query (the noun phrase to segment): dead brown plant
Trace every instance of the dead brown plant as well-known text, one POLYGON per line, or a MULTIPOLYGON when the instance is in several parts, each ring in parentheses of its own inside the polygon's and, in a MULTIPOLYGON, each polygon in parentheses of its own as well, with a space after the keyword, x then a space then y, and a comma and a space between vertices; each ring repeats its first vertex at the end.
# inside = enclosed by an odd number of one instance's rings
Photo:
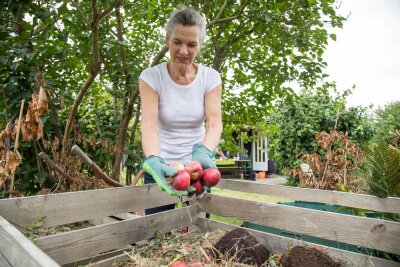
POLYGON ((315 137, 318 146, 322 148, 324 152, 320 154, 316 153, 308 154, 304 154, 301 159, 310 166, 312 173, 306 173, 299 168, 291 169, 289 174, 299 179, 300 186, 303 187, 328 190, 357 191, 357 185, 355 181, 354 175, 358 168, 362 166, 364 162, 364 156, 359 146, 350 140, 347 132, 345 133, 335 130, 334 130, 329 133, 323 132, 317 133, 315 137))

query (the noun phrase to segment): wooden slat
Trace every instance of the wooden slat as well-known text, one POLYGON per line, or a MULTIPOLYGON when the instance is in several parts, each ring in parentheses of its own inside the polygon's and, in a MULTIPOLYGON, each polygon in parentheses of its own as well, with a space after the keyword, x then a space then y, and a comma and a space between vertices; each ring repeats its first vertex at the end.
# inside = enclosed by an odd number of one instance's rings
MULTIPOLYGON (((270 248, 275 252, 282 252, 286 254, 288 253, 289 248, 298 245, 303 245, 308 244, 312 246, 316 245, 323 248, 324 252, 336 260, 343 260, 343 267, 352 267, 356 266, 371 267, 399 267, 400 263, 379 258, 339 249, 328 247, 318 244, 309 243, 303 241, 285 237, 263 232, 245 228, 245 229, 258 239, 258 241, 270 248)), ((235 229, 236 226, 207 219, 202 218, 198 218, 195 225, 204 232, 211 232, 217 229, 228 231, 235 229)))
POLYGON ((22 228, 27 228, 37 220, 45 216, 44 227, 54 226, 87 220, 87 219, 100 218, 111 215, 134 211, 178 202, 180 198, 169 196, 167 193, 161 192, 157 185, 144 185, 142 186, 104 189, 54 194, 26 197, 6 199, 0 200, 0 214, 8 221, 22 228))
MULTIPOLYGON (((127 255, 123 253, 126 251, 132 251, 133 247, 134 246, 127 246, 126 248, 105 253, 101 253, 101 254, 90 257, 85 258, 80 260, 65 264, 61 265, 64 267, 75 267, 88 265, 91 266, 98 262, 108 261, 108 259, 116 257, 123 255, 127 255)), ((112 260, 110 265, 107 266, 112 266, 112 260)))
POLYGON ((118 262, 123 261, 129 259, 129 255, 128 255, 125 253, 123 254, 112 257, 96 262, 89 264, 88 267, 104 267, 115 266, 119 266, 117 265, 112 265, 115 263, 113 262, 118 262))
POLYGON ((39 238, 38 245, 41 249, 60 264, 67 263, 115 249, 119 249, 130 244, 147 239, 152 238, 157 230, 165 233, 175 229, 191 225, 197 218, 199 207, 196 205, 159 213, 139 218, 110 223, 79 230, 39 238))
POLYGON ((11 263, 10 263, 2 253, 0 250, 0 266, 5 267, 12 267, 11 263))
POLYGON ((390 198, 379 198, 375 196, 335 191, 321 190, 286 186, 270 185, 254 182, 237 180, 221 179, 217 187, 230 190, 263 194, 285 197, 298 200, 317 202, 335 205, 338 205, 382 212, 395 213, 400 213, 400 198, 388 197, 390 198))
POLYGON ((211 213, 222 216, 231 217, 272 227, 336 241, 389 252, 400 254, 400 223, 378 219, 354 216, 322 211, 294 207, 283 205, 266 203, 220 196, 212 194, 207 194, 198 203, 202 209, 211 213))
POLYGON ((46 267, 52 267, 59 266, 56 262, 47 255, 37 247, 20 232, 0 215, 0 253, 1 251, 0 260, 1 266, 15 266, 46 267))

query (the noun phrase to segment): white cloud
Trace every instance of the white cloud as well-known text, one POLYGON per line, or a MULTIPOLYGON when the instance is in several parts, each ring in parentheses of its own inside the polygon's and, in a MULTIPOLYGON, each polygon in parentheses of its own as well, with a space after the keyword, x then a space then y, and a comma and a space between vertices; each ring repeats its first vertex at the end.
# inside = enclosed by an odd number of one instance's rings
POLYGON ((349 105, 353 106, 358 105, 367 106, 372 103, 375 106, 382 106, 392 101, 400 101, 400 0, 343 0, 338 13, 346 17, 351 12, 349 19, 344 24, 343 29, 336 30, 337 38, 336 42, 330 42, 325 54, 325 59, 328 63, 327 71, 331 75, 331 79, 337 82, 338 88, 342 90, 350 88, 353 84, 357 85, 352 94, 348 99, 349 105))

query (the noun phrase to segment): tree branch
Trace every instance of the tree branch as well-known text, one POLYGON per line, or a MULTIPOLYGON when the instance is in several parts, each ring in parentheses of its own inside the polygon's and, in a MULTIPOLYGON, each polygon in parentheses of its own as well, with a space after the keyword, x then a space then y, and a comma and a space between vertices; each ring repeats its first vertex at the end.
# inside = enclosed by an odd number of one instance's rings
POLYGON ((83 20, 86 27, 86 28, 90 28, 90 24, 82 11, 78 4, 73 0, 71 0, 71 2, 77 10, 78 12, 81 16, 83 20))
POLYGON ((105 90, 111 94, 111 95, 120 99, 124 99, 124 96, 120 93, 114 90, 114 91, 109 88, 105 88, 105 90))
POLYGON ((220 19, 222 16, 224 11, 225 11, 227 4, 227 0, 225 0, 224 3, 220 9, 217 15, 207 26, 207 27, 211 27, 214 23, 215 24, 216 21, 220 20, 220 19))
POLYGON ((221 8, 215 19, 210 22, 207 26, 207 28, 208 28, 214 25, 214 24, 221 23, 238 19, 242 14, 245 8, 248 4, 250 1, 251 0, 247 0, 242 6, 241 8, 236 15, 229 17, 225 18, 221 18, 222 15, 226 7, 227 3, 227 1, 225 1, 223 6, 221 8))
POLYGON ((119 9, 121 5, 123 0, 116 0, 114 4, 104 11, 98 16, 98 22, 100 22, 106 17, 114 11, 114 9, 119 9))
MULTIPOLYGON (((124 153, 128 127, 132 113, 131 100, 133 98, 130 98, 127 103, 125 102, 123 106, 123 110, 122 117, 118 130, 116 133, 117 138, 116 142, 115 157, 111 174, 111 178, 116 180, 119 175, 120 171, 120 166, 124 153)), ((125 88, 127 92, 131 91, 130 84, 131 76, 129 73, 129 67, 126 61, 126 56, 125 51, 123 46, 119 46, 119 57, 121 61, 123 70, 125 77, 125 88)), ((116 17, 116 21, 117 35, 118 41, 122 42, 124 41, 123 34, 123 28, 122 17, 118 8, 115 13, 116 17)), ((134 92, 131 97, 135 94, 134 92)))
POLYGON ((164 46, 160 51, 155 57, 150 65, 151 67, 157 65, 168 51, 168 47, 164 46))

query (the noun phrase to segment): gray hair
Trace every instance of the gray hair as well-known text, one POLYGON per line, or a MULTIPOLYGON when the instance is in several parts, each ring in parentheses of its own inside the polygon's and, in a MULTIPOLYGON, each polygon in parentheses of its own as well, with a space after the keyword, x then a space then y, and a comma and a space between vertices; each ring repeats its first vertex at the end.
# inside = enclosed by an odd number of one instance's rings
POLYGON ((199 12, 198 12, 193 9, 186 7, 181 7, 183 8, 173 11, 167 23, 166 28, 166 36, 168 39, 171 35, 174 28, 177 24, 180 24, 184 26, 198 26, 200 29, 199 41, 201 46, 204 42, 206 33, 206 25, 204 19, 199 12))

